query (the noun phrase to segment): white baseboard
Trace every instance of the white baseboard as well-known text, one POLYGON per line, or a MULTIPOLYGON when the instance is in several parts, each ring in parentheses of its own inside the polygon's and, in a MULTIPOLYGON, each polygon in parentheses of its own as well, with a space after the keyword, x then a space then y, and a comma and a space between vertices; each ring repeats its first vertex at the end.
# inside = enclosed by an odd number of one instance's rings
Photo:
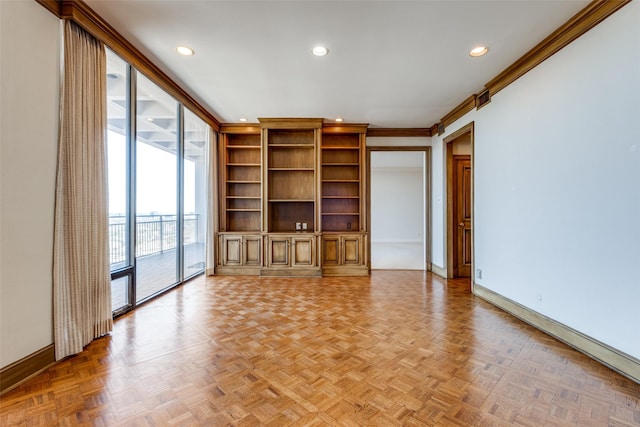
POLYGON ((477 296, 511 314, 538 329, 554 337, 635 382, 640 383, 640 360, 622 352, 582 333, 528 308, 488 289, 474 282, 473 287, 473 293, 477 296))
POLYGON ((431 266, 430 271, 435 274, 441 277, 446 279, 447 277, 447 273, 446 269, 438 266, 434 264, 431 264, 431 266))

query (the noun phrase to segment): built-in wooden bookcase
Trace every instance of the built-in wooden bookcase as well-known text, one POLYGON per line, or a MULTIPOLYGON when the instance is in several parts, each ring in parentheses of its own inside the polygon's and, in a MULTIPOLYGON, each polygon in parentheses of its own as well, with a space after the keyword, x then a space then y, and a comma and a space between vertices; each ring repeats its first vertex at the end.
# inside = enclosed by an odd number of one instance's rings
POLYGON ((264 162, 266 169, 264 179, 266 183, 265 206, 266 213, 265 224, 267 233, 314 232, 318 230, 317 213, 317 149, 321 135, 322 119, 259 119, 263 128, 264 162))
POLYGON ((364 137, 366 126, 345 128, 341 127, 326 127, 322 137, 321 156, 321 205, 322 231, 343 232, 360 231, 364 229, 363 182, 364 175, 363 171, 364 137))
POLYGON ((221 129, 221 142, 219 146, 220 208, 220 226, 217 234, 218 248, 217 272, 221 274, 245 274, 289 276, 348 275, 367 275, 368 269, 364 164, 366 125, 343 125, 327 124, 321 119, 300 119, 260 118, 260 124, 222 124, 221 129))
POLYGON ((225 129, 223 131, 223 150, 221 154, 223 156, 222 200, 221 231, 236 232, 260 232, 262 228, 262 184, 261 161, 261 142, 259 128, 249 128, 243 129, 235 128, 225 129))

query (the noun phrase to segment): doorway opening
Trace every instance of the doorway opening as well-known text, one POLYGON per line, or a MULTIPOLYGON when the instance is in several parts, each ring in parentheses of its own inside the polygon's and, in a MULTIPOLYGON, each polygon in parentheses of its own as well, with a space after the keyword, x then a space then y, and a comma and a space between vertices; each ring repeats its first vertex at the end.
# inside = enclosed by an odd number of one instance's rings
POLYGON ((367 153, 369 200, 369 220, 371 269, 389 269, 426 270, 430 269, 430 205, 428 196, 430 187, 429 164, 429 147, 367 147, 367 153))
POLYGON ((473 122, 444 139, 446 154, 447 234, 447 278, 471 278, 473 273, 473 127, 473 122))

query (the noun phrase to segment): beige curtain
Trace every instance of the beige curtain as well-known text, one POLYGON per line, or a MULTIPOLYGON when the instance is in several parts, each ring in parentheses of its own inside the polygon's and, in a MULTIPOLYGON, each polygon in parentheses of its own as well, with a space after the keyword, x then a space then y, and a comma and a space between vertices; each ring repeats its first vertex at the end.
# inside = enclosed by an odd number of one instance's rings
POLYGON ((207 236, 205 276, 214 275, 216 260, 216 242, 215 235, 218 229, 218 180, 217 153, 218 149, 217 142, 217 133, 209 127, 208 161, 207 169, 208 173, 208 178, 207 205, 208 209, 207 216, 207 236))
POLYGON ((65 21, 64 32, 64 64, 61 94, 60 137, 58 152, 58 167, 56 187, 53 282, 54 290, 54 335, 56 360, 81 352, 85 346, 94 339, 110 332, 112 328, 108 231, 108 217, 105 134, 106 130, 106 59, 104 46, 97 40, 71 21, 65 21))

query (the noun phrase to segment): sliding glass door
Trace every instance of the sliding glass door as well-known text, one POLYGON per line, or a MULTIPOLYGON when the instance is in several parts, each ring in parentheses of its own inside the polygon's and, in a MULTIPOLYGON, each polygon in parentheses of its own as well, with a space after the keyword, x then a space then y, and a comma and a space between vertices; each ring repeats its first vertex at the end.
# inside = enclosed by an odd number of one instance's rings
POLYGON ((188 278, 203 271, 205 264, 205 253, 207 182, 207 152, 208 128, 205 123, 189 110, 184 110, 184 139, 183 186, 184 190, 183 205, 184 220, 183 225, 184 267, 184 277, 188 278))
POLYGON ((136 216, 136 301, 140 302, 178 282, 178 252, 177 248, 178 236, 177 218, 178 212, 178 103, 147 78, 138 73, 136 89, 136 216))
POLYGON ((106 136, 107 148, 109 202, 109 230, 110 260, 112 276, 112 310, 117 313, 130 309, 132 304, 131 298, 133 287, 133 258, 131 248, 131 234, 132 230, 130 194, 130 152, 128 140, 130 124, 128 116, 128 107, 130 100, 130 82, 129 65, 111 51, 107 51, 107 120, 108 126, 106 136))
POLYGON ((107 134, 110 212, 110 235, 113 311, 117 314, 130 310, 140 303, 204 271, 206 231, 206 184, 209 129, 205 122, 184 107, 171 96, 109 50, 107 54, 108 122, 107 134))

